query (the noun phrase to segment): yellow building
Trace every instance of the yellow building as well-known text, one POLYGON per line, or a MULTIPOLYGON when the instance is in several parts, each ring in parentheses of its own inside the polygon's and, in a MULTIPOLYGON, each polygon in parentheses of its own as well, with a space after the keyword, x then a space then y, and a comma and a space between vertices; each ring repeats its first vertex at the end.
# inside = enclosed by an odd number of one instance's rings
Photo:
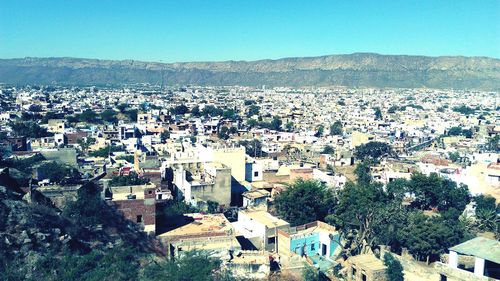
POLYGON ((375 140, 375 136, 371 134, 359 132, 360 131, 353 131, 352 134, 351 144, 351 148, 354 148, 360 145, 365 144, 371 141, 373 141, 375 140))
POLYGON ((63 119, 49 119, 48 122, 48 131, 52 133, 64 133, 65 129, 65 124, 63 119))

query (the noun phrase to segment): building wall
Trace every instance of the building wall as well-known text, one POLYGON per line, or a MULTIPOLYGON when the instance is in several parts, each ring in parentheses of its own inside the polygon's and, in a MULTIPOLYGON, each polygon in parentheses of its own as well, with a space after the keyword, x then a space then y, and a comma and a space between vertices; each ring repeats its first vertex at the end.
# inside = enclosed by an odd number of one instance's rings
POLYGON ((290 243, 290 236, 281 231, 278 231, 278 251, 279 255, 288 256, 292 255, 291 254, 290 243))
POLYGON ((258 181, 262 181, 263 179, 263 170, 261 165, 254 163, 246 163, 245 166, 245 180, 251 182, 258 181))
POLYGON ((304 179, 305 180, 309 180, 314 178, 313 171, 313 169, 311 168, 301 168, 297 169, 290 169, 290 182, 292 182, 300 178, 304 179))
POLYGON ((353 131, 352 133, 351 148, 354 148, 362 144, 365 144, 375 139, 373 135, 360 132, 356 131, 353 131))
POLYGON ((71 148, 65 148, 61 149, 53 150, 40 151, 41 154, 48 160, 50 160, 69 165, 73 167, 77 167, 77 154, 75 149, 71 148))
POLYGON ((215 183, 209 185, 191 186, 191 195, 195 197, 204 201, 208 201, 209 200, 217 202, 222 205, 230 206, 231 200, 231 169, 216 169, 215 183))
POLYGON ((295 235, 291 237, 290 244, 290 250, 294 252, 299 255, 303 255, 304 254, 308 256, 310 256, 314 255, 318 253, 319 245, 319 234, 317 233, 311 233, 313 234, 303 235, 295 235), (314 250, 311 249, 311 245, 314 245, 314 250))
POLYGON ((231 175, 238 181, 245 181, 245 150, 243 146, 239 148, 217 149, 213 151, 213 162, 219 162, 231 168, 231 175))
MULTIPOLYGON (((328 257, 332 257, 336 252, 340 246, 336 241, 340 240, 339 234, 334 234, 333 239, 330 239, 329 234, 325 232, 316 232, 305 235, 299 234, 291 235, 289 239, 289 246, 284 248, 301 256, 304 252, 308 256, 312 256, 317 254, 322 255, 322 245, 326 245, 326 253, 324 256, 328 257), (314 245, 314 249, 311 248, 311 245, 314 245)), ((281 248, 280 251, 284 251, 281 248)), ((282 245, 282 243, 279 244, 282 245)))
POLYGON ((149 232, 155 232, 156 228, 155 226, 156 220, 156 207, 155 196, 154 191, 152 194, 148 194, 147 190, 145 190, 145 199, 120 200, 110 201, 113 206, 124 215, 125 218, 133 222, 144 226, 144 231, 149 232), (142 222, 140 223, 137 222, 137 217, 142 215, 142 222))

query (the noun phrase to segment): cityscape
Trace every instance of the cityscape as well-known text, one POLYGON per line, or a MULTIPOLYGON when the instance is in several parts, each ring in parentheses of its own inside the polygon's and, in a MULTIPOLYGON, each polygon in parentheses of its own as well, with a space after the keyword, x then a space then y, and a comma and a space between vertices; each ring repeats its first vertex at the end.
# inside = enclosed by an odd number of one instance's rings
MULTIPOLYGON (((296 280, 372 281, 435 280, 500 280, 500 62, 497 44, 494 54, 435 55, 387 55, 354 51, 350 54, 318 56, 299 53, 297 57, 271 59, 211 60, 176 63, 174 57, 166 62, 156 59, 84 59, 84 52, 66 56, 0 48, 0 280, 296 280)), ((0 39, 12 39, 7 21, 1 21, 7 32, 0 32, 0 39)), ((0 7, 21 11, 21 6, 0 1, 0 7)), ((493 1, 493 10, 482 12, 499 16, 500 3, 493 1)), ((498 26, 498 19, 491 22, 498 38, 498 26)))

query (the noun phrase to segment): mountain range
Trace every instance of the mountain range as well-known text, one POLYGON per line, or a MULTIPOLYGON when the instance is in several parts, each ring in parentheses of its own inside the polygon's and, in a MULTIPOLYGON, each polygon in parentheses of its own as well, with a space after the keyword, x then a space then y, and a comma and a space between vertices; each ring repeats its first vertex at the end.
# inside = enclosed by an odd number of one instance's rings
POLYGON ((286 58, 273 60, 205 62, 164 63, 129 60, 105 60, 74 58, 30 58, 0 59, 0 83, 17 84, 105 85, 118 85, 140 83, 175 85, 207 85, 220 86, 224 85, 261 86, 345 86, 349 87, 442 88, 485 90, 500 91, 500 59, 485 57, 445 56, 437 57, 398 55, 383 55, 371 53, 355 53, 344 55, 332 55, 316 57, 308 57, 286 58))

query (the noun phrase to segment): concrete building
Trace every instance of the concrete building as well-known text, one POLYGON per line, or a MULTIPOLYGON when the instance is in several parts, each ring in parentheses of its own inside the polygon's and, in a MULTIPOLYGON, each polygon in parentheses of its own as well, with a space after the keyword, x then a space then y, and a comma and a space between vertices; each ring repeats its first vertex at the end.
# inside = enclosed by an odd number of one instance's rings
POLYGON ((360 255, 354 256, 347 259, 347 281, 383 281, 387 280, 386 273, 386 267, 383 262, 377 258, 372 254, 364 254, 360 255))
POLYGON ((235 232, 231 224, 223 214, 197 214, 187 214, 178 218, 171 229, 158 235, 157 238, 167 245, 171 256, 181 256, 184 252, 194 250, 199 250, 208 252, 211 256, 220 257, 227 256, 231 253, 242 249, 235 236, 235 232))
POLYGON ((199 201, 214 201, 222 205, 229 206, 231 202, 231 169, 223 164, 215 162, 200 164, 200 168, 196 170, 185 170, 182 165, 177 169, 173 170, 173 185, 176 198, 181 199, 188 203, 195 204, 199 201))
POLYGON ((329 259, 333 259, 337 253, 338 254, 341 249, 339 242, 340 236, 337 230, 332 226, 323 222, 317 221, 303 225, 283 230, 278 230, 278 252, 280 255, 287 256, 297 255, 302 256, 320 256, 329 259))
POLYGON ((263 170, 262 166, 254 161, 250 162, 245 163, 245 180, 249 182, 262 181, 263 179, 263 170))
POLYGON ((147 185, 121 186, 109 188, 111 192, 111 197, 107 199, 108 204, 112 206, 122 213, 125 218, 143 227, 144 232, 155 233, 156 229, 156 189, 154 185, 149 184, 147 185))
POLYGON ((266 211, 262 210, 246 209, 248 210, 242 210, 238 212, 238 221, 233 223, 238 235, 241 235, 248 240, 257 249, 264 250, 275 251, 277 234, 279 230, 284 230, 289 228, 289 223, 283 220, 273 216, 266 211))
POLYGON ((271 193, 263 189, 254 189, 243 193, 243 206, 244 208, 251 207, 255 207, 262 206, 267 207, 267 201, 269 197, 270 199, 271 193))
POLYGON ((61 133, 61 134, 65 132, 65 120, 63 119, 49 119, 48 122, 48 129, 47 127, 48 132, 55 133, 61 133))
POLYGON ((472 280, 483 280, 500 279, 500 242, 498 241, 482 237, 477 237, 450 248, 447 267, 443 264, 439 264, 435 267, 440 271, 441 276, 441 280, 455 280, 459 281, 472 280), (474 264, 473 268, 467 268, 460 264, 459 259, 465 256, 474 258, 474 264))

